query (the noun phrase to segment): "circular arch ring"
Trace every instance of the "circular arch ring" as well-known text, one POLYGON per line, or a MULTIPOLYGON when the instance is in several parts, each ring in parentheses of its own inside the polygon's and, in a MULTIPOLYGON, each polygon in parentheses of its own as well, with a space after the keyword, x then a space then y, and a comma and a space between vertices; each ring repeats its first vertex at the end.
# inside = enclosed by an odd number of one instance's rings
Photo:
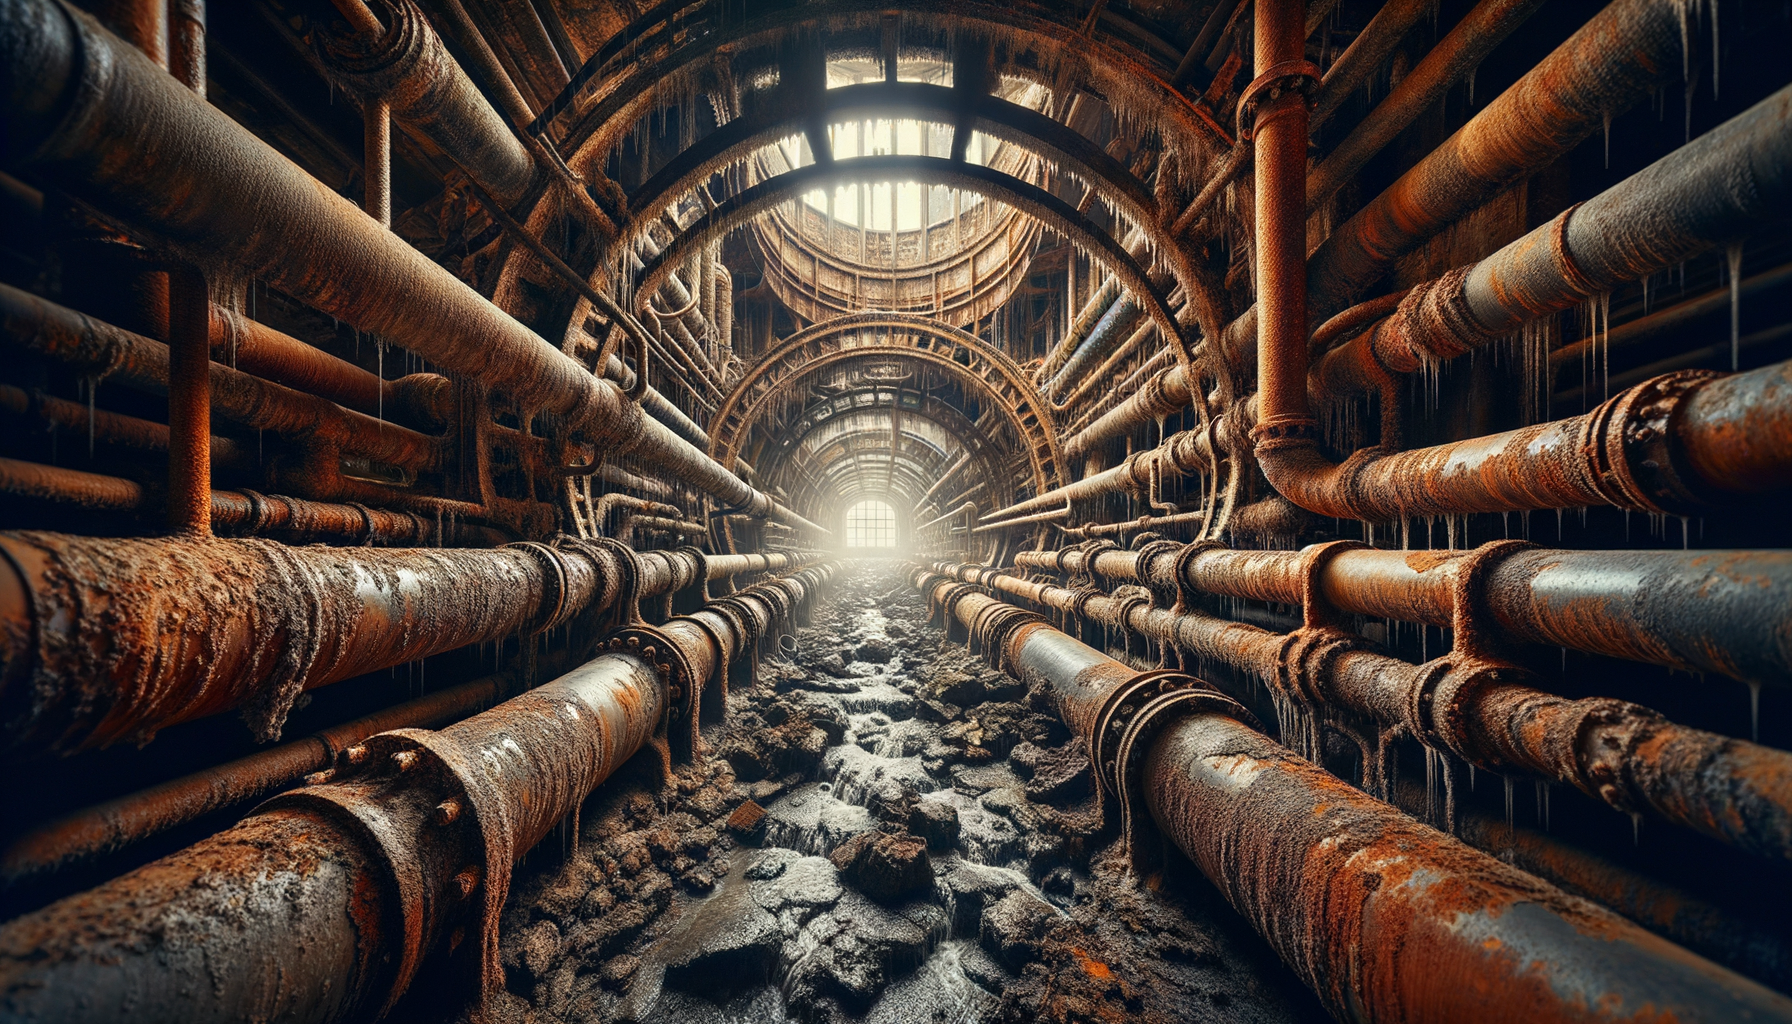
POLYGON ((1037 494, 1061 485, 1063 460, 1056 428, 1048 408, 1025 373, 1004 354, 992 350, 969 333, 924 316, 900 313, 862 313, 825 321, 798 332, 765 357, 728 394, 709 423, 711 456, 732 471, 750 427, 757 422, 766 404, 799 375, 843 361, 870 356, 900 356, 938 366, 992 396, 1025 446, 1037 494), (880 342, 844 348, 838 340, 845 333, 885 331, 880 342))
POLYGON ((1091 224, 1081 213, 1043 189, 980 166, 942 158, 903 155, 856 158, 809 165, 756 184, 720 202, 664 248, 643 270, 633 289, 637 296, 653 296, 673 269, 686 261, 692 250, 717 239, 778 204, 842 179, 901 180, 977 191, 1000 200, 1037 219, 1103 259, 1126 290, 1139 297, 1165 337, 1178 342, 1178 361, 1191 373, 1188 339, 1143 269, 1112 236, 1091 224))
MULTIPOLYGON (((815 0, 742 18, 734 11, 734 0, 713 0, 702 9, 662 3, 599 48, 528 130, 545 133, 563 110, 580 108, 559 141, 561 150, 577 167, 594 141, 602 153, 671 94, 689 94, 688 72, 709 73, 718 54, 775 46, 807 27, 824 28, 832 38, 855 30, 880 31, 884 9, 855 0, 815 0), (589 91, 597 98, 581 105, 574 100, 589 91), (707 17, 708 31, 694 30, 707 17)), ((1133 115, 1149 118, 1184 144, 1207 143, 1229 148, 1234 144, 1228 132, 1190 97, 1171 84, 1165 69, 1143 60, 1135 52, 1082 30, 1086 11, 1076 11, 1060 20, 1042 12, 1040 5, 1003 3, 998 0, 916 0, 906 12, 973 33, 981 29, 994 36, 1017 38, 1048 51, 1066 68, 1058 69, 1065 81, 1109 98, 1137 97, 1133 115)))
MULTIPOLYGON (((992 482, 998 478, 997 461, 1003 453, 979 431, 966 414, 952 404, 932 395, 922 393, 919 408, 902 408, 901 417, 905 422, 911 418, 928 420, 958 444, 960 453, 970 456, 992 482)), ((768 459, 762 451, 756 465, 763 465, 766 473, 775 475, 782 461, 790 458, 811 433, 856 413, 887 409, 885 404, 854 407, 823 419, 815 420, 807 411, 796 428, 779 441, 776 459, 768 459)), ((891 393, 889 387, 863 386, 854 388, 832 397, 829 401, 867 393, 880 394, 891 393)), ((888 427, 850 429, 842 432, 836 440, 889 431, 888 427)), ((943 460, 936 470, 943 470, 952 460, 954 452, 945 451, 943 460)))
POLYGON ((766 102, 703 137, 671 159, 630 197, 631 217, 617 238, 630 239, 674 200, 693 191, 720 166, 735 163, 782 138, 803 132, 818 115, 827 123, 878 118, 927 120, 958 125, 957 131, 975 130, 1033 152, 1080 178, 1118 207, 1126 218, 1149 229, 1161 220, 1156 199, 1142 183, 1101 147, 1065 125, 1027 107, 985 93, 969 97, 947 86, 901 82, 854 85, 825 90, 818 111, 812 98, 781 90, 766 102))

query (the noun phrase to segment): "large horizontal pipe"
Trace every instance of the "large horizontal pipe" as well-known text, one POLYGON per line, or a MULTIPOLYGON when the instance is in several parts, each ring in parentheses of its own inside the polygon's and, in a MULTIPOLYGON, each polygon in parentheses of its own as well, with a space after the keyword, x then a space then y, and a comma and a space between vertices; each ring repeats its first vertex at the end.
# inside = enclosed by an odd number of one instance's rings
MULTIPOLYGON (((1543 644, 1665 666, 1690 673, 1719 673, 1754 683, 1792 685, 1792 650, 1783 639, 1792 635, 1792 553, 1777 551, 1589 551, 1499 547, 1477 551, 1389 551, 1358 549, 1334 552, 1312 568, 1319 595, 1333 608, 1346 613, 1447 627, 1453 624, 1459 594, 1485 613, 1485 625, 1509 642, 1543 644), (1466 582, 1459 571, 1473 565, 1477 571, 1466 582)), ((1016 567, 1126 581, 1278 604, 1302 604, 1309 561, 1308 552, 1232 550, 1175 545, 1147 551, 1069 549, 1016 554, 1016 567)))
POLYGON ((1792 1001, 1667 942, 1609 911, 1561 892, 1376 800, 1245 725, 1243 710, 1195 680, 1136 672, 1041 622, 1011 622, 1005 631, 987 627, 999 602, 924 571, 915 580, 930 600, 999 647, 1011 674, 1044 690, 1068 724, 1089 739, 1097 779, 1113 797, 1142 808, 1341 1020, 1447 1022, 1500 1019, 1518 1011, 1527 1020, 1609 1020, 1652 1014, 1680 1021, 1792 1020, 1792 1001), (1114 710, 1117 696, 1149 682, 1134 702, 1114 710))
MULTIPOLYGON (((1785 930, 1724 908, 1544 832, 1469 810, 1456 814, 1457 835, 1467 843, 1567 891, 1600 904, 1693 952, 1781 991, 1792 988, 1792 937, 1785 930)), ((1423 785, 1405 779, 1393 781, 1393 803, 1416 816, 1432 814, 1423 785)))
MULTIPOLYGON (((490 529, 460 521, 445 522, 414 512, 371 508, 364 505, 318 502, 278 495, 265 495, 249 491, 211 490, 211 521, 215 530, 246 537, 280 532, 304 538, 328 538, 356 544, 439 545, 501 543, 504 536, 490 529)), ((124 478, 4 458, 0 458, 0 493, 99 510, 143 512, 161 509, 163 502, 143 485, 124 478)))
POLYGON ((1625 812, 1651 811, 1671 822, 1768 858, 1792 858, 1792 753, 1671 723, 1650 709, 1608 698, 1568 700, 1527 685, 1528 673, 1504 663, 1458 651, 1416 666, 1376 650, 1353 634, 1312 630, 1286 635, 1230 620, 1151 607, 1146 603, 994 575, 981 567, 940 565, 936 569, 1119 629, 1129 630, 1205 659, 1219 661, 1271 681, 1285 714, 1281 736, 1299 749, 1313 745, 1319 707, 1309 707, 1314 699, 1390 729, 1402 729, 1489 771, 1516 771, 1570 785, 1625 812))
MULTIPOLYGON (((1389 93, 1315 168, 1306 182, 1306 205, 1310 214, 1425 111, 1432 108, 1464 76, 1473 72, 1484 58, 1543 5, 1543 0, 1482 0, 1400 80, 1389 93)), ((1347 93, 1332 89, 1332 78, 1361 42, 1361 35, 1334 64, 1322 86, 1314 119, 1316 124, 1328 114, 1327 106, 1340 102, 1347 93)), ((1379 21, 1388 11, 1385 7, 1374 19, 1379 21)), ((1373 20, 1362 35, 1367 35, 1374 26, 1373 20)))
POLYGON ((1573 207, 1463 272, 1452 273, 1410 292, 1394 316, 1324 358, 1318 369, 1320 391, 1341 398, 1378 369, 1403 374, 1453 358, 1508 336, 1530 320, 1579 306, 1616 286, 1671 268, 1710 248, 1738 239, 1792 217, 1792 87, 1788 87, 1596 197, 1573 207))
POLYGON ((1206 431, 1183 431, 1166 438, 1158 448, 1132 454, 1122 464, 985 515, 979 520, 986 523, 997 522, 1064 505, 1068 502, 1119 493, 1144 493, 1152 487, 1154 479, 1178 478, 1210 470, 1214 460, 1206 431))
MULTIPOLYGON (((99 539, 21 532, 0 535, 0 614, 10 646, 0 654, 0 747, 17 751, 82 749, 130 738, 143 741, 168 725, 239 707, 262 739, 276 738, 292 701, 301 691, 454 649, 547 629, 586 607, 609 607, 621 592, 627 568, 616 551, 584 544, 515 546, 493 550, 404 550, 292 547, 252 540, 99 539)), ((639 596, 664 594, 699 583, 697 553, 645 552, 633 558, 639 596)))
POLYGON ((1184 369, 1177 365, 1151 377, 1131 396, 1080 431, 1065 439, 1063 449, 1066 460, 1074 462, 1108 442, 1131 433, 1139 427, 1170 415, 1188 406, 1192 396, 1184 369))
POLYGON ((384 28, 378 34, 319 32, 320 54, 332 79, 368 100, 377 99, 389 104, 391 118, 439 146, 457 164, 503 204, 511 208, 524 198, 537 178, 536 164, 529 153, 447 51, 426 18, 411 0, 371 0, 372 11, 384 28))
POLYGON ((1738 374, 1715 377, 1706 371, 1683 371, 1658 377, 1621 392, 1590 413, 1507 432, 1392 454, 1366 448, 1339 465, 1322 452, 1310 431, 1277 436, 1260 424, 1257 457, 1265 476, 1281 494, 1304 509, 1323 515, 1381 523, 1417 516, 1524 511, 1611 505, 1639 512, 1691 514, 1704 507, 1784 489, 1792 484, 1792 361, 1738 374))
POLYGON ((87 808, 39 826, 12 840, 0 853, 0 885, 15 886, 45 874, 97 858, 219 810, 245 803, 295 784, 309 774, 328 768, 342 751, 376 733, 402 728, 435 728, 490 707, 502 693, 508 677, 497 674, 456 685, 274 747, 87 808))
POLYGON ((1307 280, 1311 315, 1323 319, 1349 303, 1385 274, 1390 265, 1518 180, 1552 162, 1598 130, 1606 123, 1678 76, 1682 66, 1684 7, 1676 0, 1619 0, 1605 7, 1557 49, 1327 238, 1311 256, 1307 280))
POLYGON ((222 261, 364 331, 400 344, 438 365, 504 391, 519 407, 561 415, 572 431, 619 454, 634 453, 665 468, 666 472, 736 508, 826 533, 755 490, 630 402, 617 385, 597 377, 240 126, 209 106, 86 15, 44 0, 6 0, 0 7, 6 148, 10 166, 55 177, 65 188, 133 225, 149 228, 171 242, 222 261))
MULTIPOLYGON (((68 437, 90 439, 94 442, 142 451, 167 452, 170 432, 165 424, 124 415, 10 385, 0 385, 0 413, 19 418, 33 418, 68 437)), ((233 440, 213 435, 210 445, 214 467, 224 469, 252 469, 258 461, 233 440)))
MULTIPOLYGON (((235 827, 84 894, 71 897, 0 927, 0 986, 8 995, 8 1012, 22 1020, 221 1022, 278 1019, 329 1021, 380 1016, 409 988, 426 958, 441 963, 446 1016, 470 997, 477 1012, 503 982, 496 940, 513 864, 646 743, 661 724, 691 728, 703 688, 722 667, 751 654, 738 613, 715 608, 623 634, 633 641, 525 694, 435 733, 413 728, 380 734, 340 751, 335 767, 312 777, 313 784, 275 798, 235 827)), ((752 611, 761 632, 806 604, 832 573, 819 565, 728 598, 732 608, 752 611)))
MULTIPOLYGON (((435 437, 341 407, 325 399, 261 379, 215 361, 210 364, 211 404, 215 413, 242 425, 309 442, 334 444, 346 452, 407 469, 431 468, 442 456, 442 443, 435 437)), ((0 338, 11 347, 63 362, 99 377, 153 393, 166 393, 169 380, 169 350, 167 344, 117 328, 5 284, 0 284, 0 338)))

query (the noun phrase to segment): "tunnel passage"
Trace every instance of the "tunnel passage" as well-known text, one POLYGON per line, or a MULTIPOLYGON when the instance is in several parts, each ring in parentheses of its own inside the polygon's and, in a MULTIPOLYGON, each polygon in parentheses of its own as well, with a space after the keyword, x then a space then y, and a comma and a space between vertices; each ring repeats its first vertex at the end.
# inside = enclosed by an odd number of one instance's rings
POLYGON ((1060 0, 864 3, 616 0, 0 0, 0 344, 0 764, 0 1017, 11 1020, 1233 1021, 1792 1020, 1792 570, 1784 508, 1792 483, 1792 99, 1784 5, 1668 0, 1060 0))

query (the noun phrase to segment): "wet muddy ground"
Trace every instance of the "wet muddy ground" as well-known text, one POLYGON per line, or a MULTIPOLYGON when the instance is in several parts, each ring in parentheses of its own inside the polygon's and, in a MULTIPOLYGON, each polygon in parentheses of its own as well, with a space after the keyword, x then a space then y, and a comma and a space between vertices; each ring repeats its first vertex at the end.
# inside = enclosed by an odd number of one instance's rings
POLYGON ((503 959, 509 990, 494 1009, 501 1021, 777 1022, 1178 1021, 1281 1022, 1326 1019, 1307 992, 1186 861, 1175 860, 1161 878, 1140 881, 1128 872, 1114 833, 1096 817, 1086 754, 1045 706, 927 624, 924 603, 894 563, 867 561, 843 575, 798 633, 791 660, 762 662, 757 685, 732 693, 727 719, 706 733, 709 757, 664 780, 650 753, 637 758, 586 803, 578 832, 542 844, 520 868, 504 920, 503 959))

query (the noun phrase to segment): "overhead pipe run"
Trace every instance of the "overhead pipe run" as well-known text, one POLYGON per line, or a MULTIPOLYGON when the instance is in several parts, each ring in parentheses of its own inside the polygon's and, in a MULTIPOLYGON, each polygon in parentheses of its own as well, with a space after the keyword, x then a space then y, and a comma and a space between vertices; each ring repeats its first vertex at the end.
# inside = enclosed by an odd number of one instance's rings
POLYGON ((1171 671, 1136 672, 1031 616, 952 579, 921 570, 913 578, 933 606, 974 634, 1013 676, 1038 688, 1088 746, 1102 796, 1119 804, 1133 857, 1150 856, 1152 827, 1180 848, 1340 1020, 1456 1021, 1492 1018, 1521 1005, 1528 1020, 1589 1020, 1593 1015, 1655 1013, 1683 1021, 1792 1020, 1792 1000, 1687 952, 1608 911, 1570 895, 1406 816, 1262 735, 1243 707, 1194 677, 1171 671))
POLYGON ((394 341, 448 370, 464 374, 507 394, 521 408, 559 414, 577 436, 663 464, 667 472, 732 507, 822 534, 827 533, 744 483, 628 400, 617 385, 597 377, 203 101, 85 15, 45 0, 6 0, 0 11, 5 33, 6 152, 16 164, 59 177, 71 191, 127 221, 153 230, 176 245, 206 254, 371 334, 394 341))
POLYGON ((504 985, 496 941, 513 865, 622 764, 647 745, 677 753, 716 690, 725 695, 728 666, 756 655, 756 639, 808 605, 834 573, 831 563, 763 583, 657 627, 633 622, 609 638, 609 652, 548 683, 437 732, 412 727, 378 734, 340 750, 333 767, 266 803, 238 825, 168 857, 0 927, 0 979, 11 1012, 25 1019, 134 1020, 161 1014, 190 1022, 289 1019, 322 1021, 382 1016, 413 986, 453 1007, 469 998, 477 1008, 504 985))
POLYGON ((1792 686, 1792 654, 1776 638, 1792 634, 1792 555, 1782 551, 1589 551, 1549 549, 1495 542, 1471 551, 1383 551, 1365 547, 1335 548, 1315 559, 1315 551, 1234 551, 1211 544, 1154 544, 1141 550, 1068 548, 1016 554, 1013 562, 1022 569, 1145 584, 1158 590, 1176 590, 1278 604, 1302 605, 1311 586, 1327 606, 1348 614, 1450 627, 1463 606, 1480 611, 1482 627, 1505 642, 1541 644, 1659 665, 1689 673, 1717 673, 1756 684, 1792 686))
POLYGON ((1616 287, 1671 268, 1708 249, 1737 240, 1792 218, 1792 87, 1787 87, 1610 189, 1569 209, 1478 263, 1411 290, 1392 317, 1326 356, 1316 370, 1318 390, 1329 398, 1342 398, 1391 374, 1409 374, 1481 348, 1550 313, 1572 309, 1616 287))
MULTIPOLYGON (((570 541, 554 546, 529 542, 497 549, 406 550, 292 547, 251 539, 113 539, 18 532, 0 534, 0 619, 10 640, 0 655, 0 747, 20 753, 66 752, 128 740, 143 742, 168 725, 236 708, 262 739, 277 738, 290 706, 302 691, 472 644, 540 633, 589 608, 606 609, 628 596, 657 596, 703 583, 706 558, 693 550, 633 553, 623 546, 570 541)), ((775 555, 780 565, 814 560, 814 555, 775 555)))

